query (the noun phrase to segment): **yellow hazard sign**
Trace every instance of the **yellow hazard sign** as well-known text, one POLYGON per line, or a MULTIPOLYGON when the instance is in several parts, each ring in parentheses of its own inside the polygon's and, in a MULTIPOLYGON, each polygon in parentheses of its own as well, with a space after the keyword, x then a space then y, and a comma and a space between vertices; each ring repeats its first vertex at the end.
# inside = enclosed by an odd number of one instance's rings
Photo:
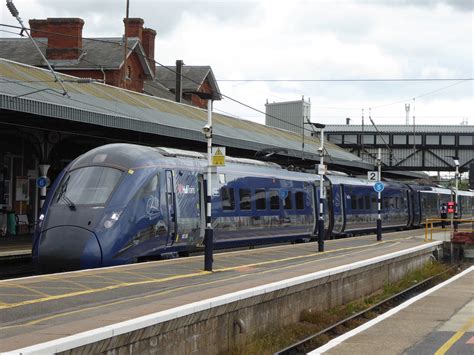
POLYGON ((226 154, 225 147, 212 147, 212 149, 211 162, 213 166, 225 166, 225 156, 226 154))

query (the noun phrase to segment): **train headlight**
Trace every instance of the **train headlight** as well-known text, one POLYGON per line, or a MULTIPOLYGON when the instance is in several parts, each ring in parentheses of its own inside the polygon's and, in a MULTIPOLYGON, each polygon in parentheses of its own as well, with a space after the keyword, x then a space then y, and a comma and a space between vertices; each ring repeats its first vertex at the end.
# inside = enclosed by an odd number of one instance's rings
POLYGON ((44 214, 40 214, 39 218, 38 216, 37 228, 41 229, 45 216, 44 214))
POLYGON ((110 229, 118 220, 122 212, 120 211, 118 212, 113 212, 105 216, 105 220, 103 224, 103 225, 106 229, 110 229))

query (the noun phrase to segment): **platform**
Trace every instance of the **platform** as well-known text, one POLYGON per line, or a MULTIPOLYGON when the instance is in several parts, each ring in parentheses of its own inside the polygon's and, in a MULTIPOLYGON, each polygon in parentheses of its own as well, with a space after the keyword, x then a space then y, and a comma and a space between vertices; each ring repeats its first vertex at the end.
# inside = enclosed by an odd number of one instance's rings
POLYGON ((352 354, 406 354, 410 355, 427 354, 474 354, 474 266, 472 266, 463 273, 409 300, 403 304, 359 327, 335 339, 310 354, 329 354, 333 355, 352 354))
POLYGON ((224 302, 223 295, 232 295, 231 299, 238 299, 248 292, 266 292, 265 285, 271 285, 272 290, 288 286, 286 279, 295 285, 297 279, 320 273, 319 277, 331 276, 324 270, 348 270, 352 267, 362 267, 378 260, 385 260, 408 253, 437 247, 441 242, 424 243, 422 230, 385 234, 383 242, 377 242, 374 235, 330 241, 326 242, 326 252, 317 253, 317 243, 282 245, 267 248, 220 253, 214 255, 214 269, 212 273, 203 271, 203 257, 201 256, 98 269, 31 277, 0 282, 0 351, 9 351, 38 344, 43 344, 21 351, 58 351, 71 348, 71 340, 77 347, 82 342, 89 342, 122 332, 133 327, 144 326, 150 322, 179 316, 198 308, 209 307, 206 300, 215 304, 224 302))
POLYGON ((16 236, 0 237, 0 258, 15 257, 26 257, 31 256, 32 240, 32 235, 23 235, 19 236, 15 235, 16 236))

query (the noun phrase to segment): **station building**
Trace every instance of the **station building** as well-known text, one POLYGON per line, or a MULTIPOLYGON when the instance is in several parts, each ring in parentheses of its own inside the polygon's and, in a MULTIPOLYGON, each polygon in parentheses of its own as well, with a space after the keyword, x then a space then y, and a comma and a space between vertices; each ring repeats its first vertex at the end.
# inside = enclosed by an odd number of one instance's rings
MULTIPOLYGON (((2 165, 0 180, 0 204, 18 215, 28 214, 32 220, 38 215, 39 193, 36 183, 41 167, 48 165, 47 175, 52 181, 70 161, 88 150, 107 143, 122 142, 186 149, 205 152, 206 140, 201 128, 207 123, 207 110, 186 103, 182 103, 100 83, 84 83, 71 76, 58 73, 69 95, 63 95, 60 84, 55 82, 50 71, 0 58, 0 161, 2 165)), ((319 159, 319 141, 314 137, 305 145, 304 158, 302 162, 301 139, 299 134, 220 114, 213 113, 213 145, 227 147, 227 155, 253 158, 257 152, 274 150, 279 152, 272 156, 285 165, 300 165, 304 163, 312 167, 319 159)), ((363 171, 373 169, 372 165, 328 142, 326 161, 330 167, 363 171)))

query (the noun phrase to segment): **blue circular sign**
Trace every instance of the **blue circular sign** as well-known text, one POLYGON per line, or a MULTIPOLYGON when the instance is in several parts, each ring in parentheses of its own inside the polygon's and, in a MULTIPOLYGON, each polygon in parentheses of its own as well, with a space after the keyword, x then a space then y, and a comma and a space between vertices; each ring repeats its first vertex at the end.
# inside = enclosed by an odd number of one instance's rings
POLYGON ((377 192, 382 192, 384 189, 384 184, 381 182, 376 182, 373 187, 374 191, 377 192))
POLYGON ((46 176, 39 176, 36 181, 37 185, 39 188, 43 188, 48 187, 50 183, 50 179, 46 176))

